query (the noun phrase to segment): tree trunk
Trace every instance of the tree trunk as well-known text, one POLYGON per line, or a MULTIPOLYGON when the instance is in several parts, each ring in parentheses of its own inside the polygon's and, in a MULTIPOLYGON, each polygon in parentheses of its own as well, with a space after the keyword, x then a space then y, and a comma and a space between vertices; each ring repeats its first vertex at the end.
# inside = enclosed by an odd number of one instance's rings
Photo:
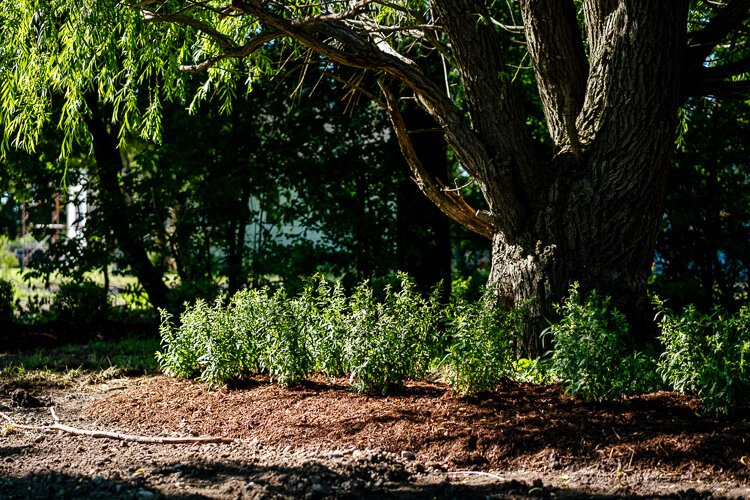
MULTIPOLYGON (((637 183, 643 193, 638 195, 623 189, 600 189, 588 178, 556 183, 550 190, 547 202, 533 214, 535 221, 526 232, 509 242, 501 232, 493 239, 492 266, 488 286, 496 291, 500 299, 509 306, 529 306, 530 322, 522 343, 527 354, 536 356, 544 353, 549 347, 539 335, 555 317, 554 306, 566 296, 572 283, 579 282, 583 292, 594 290, 614 298, 614 305, 626 315, 632 326, 633 342, 641 344, 654 338, 653 312, 646 294, 646 280, 651 271, 653 251, 663 209, 662 203, 671 141, 662 141, 654 146, 654 151, 639 162, 649 164, 647 178, 637 183)), ((634 153, 609 162, 607 166, 634 167, 640 156, 634 147, 634 153)))
MULTIPOLYGON (((451 291, 451 254, 450 221, 426 198, 420 193, 418 186, 405 174, 397 186, 397 239, 396 246, 399 269, 411 275, 424 292, 428 292, 437 285, 441 283, 441 297, 447 300, 451 291)), ((404 119, 411 132, 412 140, 416 154, 423 162, 427 171, 438 178, 447 178, 448 168, 446 145, 442 133, 435 122, 412 102, 408 102, 404 114, 404 119)))
POLYGON ((117 243, 147 294, 154 307, 163 308, 168 307, 167 288, 162 279, 162 273, 154 267, 149 259, 141 237, 132 221, 132 216, 118 177, 119 173, 122 168, 122 161, 114 134, 107 130, 106 123, 99 109, 98 96, 90 94, 85 97, 91 114, 86 121, 92 140, 96 166, 103 203, 99 209, 109 226, 117 243))
POLYGON ((549 180, 529 194, 529 215, 523 231, 498 231, 493 240, 493 264, 489 283, 502 299, 517 306, 529 301, 532 319, 524 344, 528 354, 539 355, 544 347, 538 334, 554 315, 553 304, 562 300, 572 282, 579 281, 584 291, 595 289, 614 298, 614 304, 631 320, 631 340, 637 344, 652 339, 655 329, 645 290, 664 204, 666 178, 674 145, 686 35, 684 22, 688 2, 583 1, 583 11, 588 29, 589 52, 586 58, 576 33, 577 27, 571 1, 522 0, 521 8, 548 125, 556 153, 542 171, 549 180), (565 46, 564 57, 551 57, 556 46, 565 46), (585 81, 575 77, 587 73, 585 81), (545 18, 554 17, 560 25, 545 18))
POLYGON ((228 291, 231 296, 243 287, 246 281, 246 276, 244 270, 245 243, 247 228, 250 218, 250 211, 249 207, 251 186, 250 181, 250 176, 245 174, 242 178, 242 187, 238 207, 238 214, 236 220, 228 223, 228 241, 229 245, 228 250, 227 265, 228 291))

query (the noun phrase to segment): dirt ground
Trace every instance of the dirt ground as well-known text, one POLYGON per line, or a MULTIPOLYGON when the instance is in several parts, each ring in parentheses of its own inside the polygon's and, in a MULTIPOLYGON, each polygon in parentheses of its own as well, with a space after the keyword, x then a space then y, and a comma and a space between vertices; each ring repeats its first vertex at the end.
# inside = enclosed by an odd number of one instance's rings
POLYGON ((73 387, 18 386, 10 382, 0 383, 0 410, 19 424, 46 425, 53 423, 47 407, 32 407, 12 395, 20 388, 39 399, 41 404, 54 404, 62 422, 74 427, 158 436, 221 436, 235 439, 228 444, 145 444, 52 431, 13 429, 0 422, 0 498, 380 498, 621 498, 625 497, 712 498, 750 498, 750 425, 747 414, 724 420, 699 417, 692 399, 671 393, 656 393, 616 404, 588 404, 563 396, 557 387, 509 383, 494 393, 468 399, 453 395, 441 384, 410 382, 402 393, 382 398, 351 393, 343 380, 317 379, 289 390, 256 378, 237 386, 212 389, 196 382, 158 377, 100 379, 88 377, 73 387))

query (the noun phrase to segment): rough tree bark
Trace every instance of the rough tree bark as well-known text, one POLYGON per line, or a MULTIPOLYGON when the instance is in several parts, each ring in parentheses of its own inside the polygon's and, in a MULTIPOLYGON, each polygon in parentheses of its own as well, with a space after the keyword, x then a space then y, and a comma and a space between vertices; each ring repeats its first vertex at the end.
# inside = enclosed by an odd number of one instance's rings
POLYGON ((635 341, 647 341, 652 331, 650 310, 645 288, 663 207, 666 177, 673 147, 686 38, 686 2, 583 2, 590 45, 587 64, 571 2, 556 2, 545 0, 522 0, 521 5, 529 45, 550 134, 556 146, 555 156, 547 162, 545 173, 549 180, 532 203, 528 224, 511 239, 505 232, 494 235, 490 285, 517 304, 530 300, 534 322, 525 343, 534 355, 542 348, 537 335, 544 325, 544 318, 554 317, 553 304, 563 298, 571 282, 579 281, 585 290, 596 289, 615 298, 615 304, 630 318, 635 341))

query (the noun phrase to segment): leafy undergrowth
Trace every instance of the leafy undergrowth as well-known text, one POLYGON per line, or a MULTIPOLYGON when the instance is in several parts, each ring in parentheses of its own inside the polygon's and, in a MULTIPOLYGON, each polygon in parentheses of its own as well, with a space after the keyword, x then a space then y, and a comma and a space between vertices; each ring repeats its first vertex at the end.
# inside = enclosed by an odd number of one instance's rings
POLYGON ((298 295, 290 298, 282 289, 272 294, 266 289, 241 291, 227 302, 221 297, 213 305, 200 300, 185 310, 176 326, 168 313, 162 312, 162 349, 157 355, 161 369, 170 376, 197 378, 214 386, 263 373, 282 385, 295 385, 315 374, 347 377, 354 391, 385 394, 401 387, 406 379, 442 379, 456 392, 465 395, 491 390, 504 381, 559 382, 568 394, 590 400, 619 400, 626 396, 670 389, 700 396, 706 413, 729 414, 750 401, 750 307, 734 315, 701 316, 690 308, 680 316, 662 308, 662 353, 634 350, 626 344, 628 329, 624 316, 611 305, 611 300, 593 293, 583 298, 575 285, 559 309, 561 320, 545 332, 554 339, 550 356, 535 360, 520 359, 516 349, 524 324, 525 313, 495 307, 490 296, 474 303, 455 297, 447 307, 440 306, 436 293, 426 297, 415 290, 413 283, 404 274, 399 288, 387 288, 381 301, 365 282, 347 296, 341 286, 318 277, 298 295))
POLYGON ((431 373, 441 372, 456 391, 467 394, 490 389, 514 372, 516 331, 520 329, 522 314, 490 306, 488 299, 473 304, 457 298, 446 310, 440 306, 437 293, 427 296, 420 294, 407 276, 403 276, 399 289, 386 288, 384 301, 377 300, 372 289, 365 283, 356 288, 351 295, 346 295, 342 287, 319 278, 308 284, 300 295, 289 298, 282 289, 272 294, 267 290, 248 290, 237 293, 227 304, 220 298, 213 305, 199 300, 182 314, 179 326, 174 326, 168 313, 162 312, 162 351, 157 355, 163 371, 171 376, 194 377, 215 385, 257 373, 267 373, 271 379, 284 385, 294 385, 316 372, 331 376, 348 376, 351 387, 357 391, 385 393, 402 385, 405 379, 423 379, 431 373))

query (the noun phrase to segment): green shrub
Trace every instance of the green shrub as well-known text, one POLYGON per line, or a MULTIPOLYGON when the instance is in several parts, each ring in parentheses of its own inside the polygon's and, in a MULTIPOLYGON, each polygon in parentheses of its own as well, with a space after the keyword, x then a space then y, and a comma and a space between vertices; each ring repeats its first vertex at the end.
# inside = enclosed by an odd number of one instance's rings
POLYGON ((10 321, 14 319, 15 302, 16 290, 15 285, 11 281, 1 278, 0 279, 0 321, 10 321))
POLYGON ((200 298, 181 314, 179 328, 173 324, 171 313, 161 310, 162 320, 160 330, 162 350, 156 355, 162 371, 169 376, 186 377, 197 376, 200 380, 216 385, 246 373, 259 371, 262 345, 261 337, 267 328, 267 316, 268 298, 265 290, 257 291, 244 291, 237 293, 226 308, 222 299, 217 299, 211 306, 200 298))
POLYGON ((160 333, 162 350, 156 353, 160 368, 166 375, 177 377, 191 377, 199 374, 198 361, 205 353, 205 349, 211 325, 208 323, 209 309, 204 301, 199 300, 181 315, 179 328, 173 324, 171 314, 164 310, 160 310, 161 318, 160 333))
POLYGON ((11 248, 10 242, 8 237, 4 235, 0 235, 0 273, 3 277, 7 277, 10 269, 18 267, 19 261, 16 255, 11 248))
POLYGON ((384 302, 377 302, 374 298, 372 289, 366 283, 359 286, 349 300, 349 314, 344 318, 348 339, 345 346, 346 365, 350 374, 350 382, 355 390, 362 392, 387 392, 389 388, 401 386, 405 378, 422 378, 426 373, 435 345, 434 333, 438 324, 440 312, 437 293, 425 298, 416 291, 414 284, 406 275, 400 274, 401 289, 395 293, 391 287, 386 288, 384 302))
POLYGON ((750 401, 750 306, 746 306, 734 315, 724 315, 717 313, 710 315, 703 314, 691 305, 681 315, 675 315, 660 303, 661 313, 660 325, 662 330, 661 340, 665 348, 659 362, 659 372, 670 387, 679 392, 696 394, 700 397, 704 410, 709 413, 722 414, 731 414, 740 406, 750 401))
POLYGON ((283 385, 293 385, 304 379, 312 370, 314 362, 310 348, 309 330, 305 325, 315 319, 307 316, 306 303, 305 298, 288 299, 284 290, 278 290, 270 299, 265 316, 269 319, 263 330, 265 334, 261 359, 261 371, 267 371, 272 381, 277 381, 283 385))
POLYGON ((624 395, 654 390, 656 362, 653 356, 642 352, 634 352, 628 349, 626 341, 629 335, 628 324, 623 314, 613 308, 609 297, 601 297, 594 291, 582 303, 577 284, 573 284, 569 295, 557 309, 561 319, 558 323, 551 325, 546 332, 552 335, 553 350, 551 360, 551 370, 568 394, 590 400, 620 399, 624 395))
POLYGON ((345 320, 349 312, 349 302, 340 283, 332 285, 321 276, 317 276, 307 284, 302 293, 302 300, 304 307, 300 308, 300 314, 304 314, 308 319, 305 323, 306 335, 310 342, 310 347, 314 362, 314 369, 330 376, 344 376, 347 372, 347 366, 345 356, 345 346, 349 338, 349 334, 345 320))
POLYGON ((76 325, 88 326, 106 320, 110 307, 110 303, 107 290, 98 284, 87 280, 77 282, 73 281, 61 284, 52 304, 52 308, 56 314, 58 319, 64 322, 76 325))
POLYGON ((466 395, 493 389, 501 380, 513 371, 514 350, 521 319, 523 316, 522 312, 505 310, 497 306, 496 302, 488 293, 480 301, 470 302, 460 299, 454 301, 449 311, 448 340, 447 354, 444 359, 444 363, 447 380, 453 390, 466 395))

